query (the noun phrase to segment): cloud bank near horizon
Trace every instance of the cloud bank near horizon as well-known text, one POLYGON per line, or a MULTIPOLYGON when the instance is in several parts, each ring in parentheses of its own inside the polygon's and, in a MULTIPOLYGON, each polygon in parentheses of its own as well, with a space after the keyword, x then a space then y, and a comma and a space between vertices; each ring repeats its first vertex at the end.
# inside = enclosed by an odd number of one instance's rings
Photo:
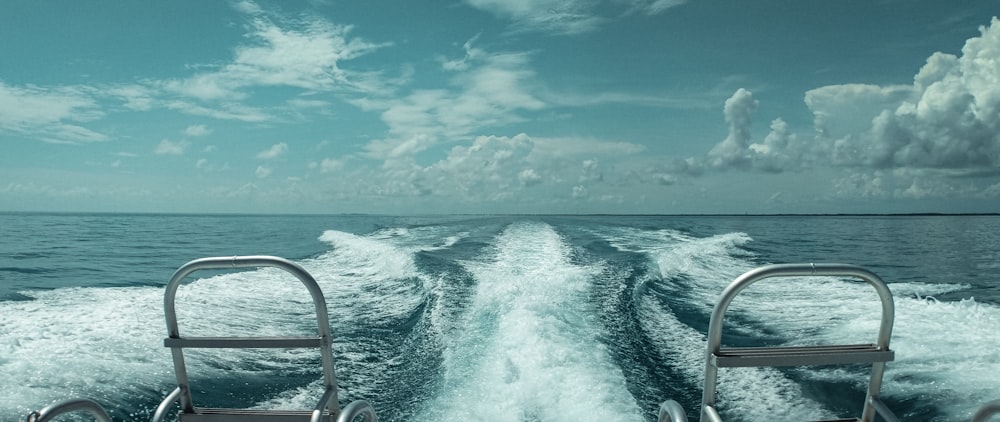
MULTIPOLYGON (((356 59, 377 56, 398 47, 401 40, 374 41, 357 28, 312 15, 290 18, 246 0, 233 6, 244 18, 244 40, 224 63, 191 65, 188 76, 131 82, 57 86, 13 85, 0 80, 0 132, 26 140, 77 146, 116 142, 116 132, 105 122, 120 114, 175 112, 203 119, 185 126, 179 138, 164 137, 143 153, 153 156, 195 156, 190 167, 202 173, 233 173, 236 166, 209 158, 219 148, 208 141, 223 123, 283 125, 328 116, 335 105, 373 116, 385 129, 331 155, 326 144, 305 145, 294 140, 277 140, 244 154, 254 160, 251 179, 242 191, 260 197, 263 190, 282 198, 300 194, 318 200, 397 200, 401 198, 447 198, 466 205, 515 201, 530 203, 587 201, 616 204, 647 200, 640 192, 650 187, 694 186, 706 179, 734 173, 777 175, 826 171, 835 176, 830 185, 832 197, 899 198, 997 197, 1000 193, 1000 35, 1000 21, 995 17, 964 45, 960 54, 932 53, 910 83, 884 86, 848 83, 818 87, 803 93, 804 105, 813 117, 812 127, 797 129, 781 116, 770 116, 767 135, 755 135, 756 115, 767 98, 740 87, 721 105, 720 124, 727 128, 727 137, 702 147, 702 155, 679 156, 657 151, 641 141, 571 133, 564 135, 539 134, 521 127, 543 119, 557 119, 600 103, 622 103, 640 107, 684 107, 683 103, 651 101, 651 96, 624 92, 560 92, 539 75, 536 51, 503 50, 475 36, 433 59, 440 66, 437 86, 417 85, 410 64, 379 70, 356 64, 356 59), (284 174, 283 184, 264 189, 262 182, 282 175, 278 165, 304 149, 311 158, 299 161, 298 174, 284 174)), ((610 18, 598 16, 595 2, 554 3, 543 0, 508 2, 469 0, 466 4, 512 22, 510 29, 570 37, 597 31, 610 18)), ((611 2, 623 15, 658 15, 686 3, 679 0, 622 0, 611 2)), ((24 193, 24 183, 10 184, 1 193, 24 193)), ((137 158, 132 152, 122 155, 119 161, 137 158)))

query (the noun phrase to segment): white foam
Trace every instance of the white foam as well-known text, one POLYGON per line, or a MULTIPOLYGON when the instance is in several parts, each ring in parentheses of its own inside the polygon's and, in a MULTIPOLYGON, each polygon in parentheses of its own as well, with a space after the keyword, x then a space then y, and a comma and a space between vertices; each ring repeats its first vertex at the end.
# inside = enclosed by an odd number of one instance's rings
POLYGON ((80 396, 90 396, 106 404, 128 405, 124 401, 137 396, 165 394, 171 387, 169 383, 173 376, 169 353, 161 344, 165 331, 162 314, 153 310, 162 300, 162 290, 153 288, 68 288, 33 292, 34 301, 0 302, 0 374, 0 391, 4 392, 0 405, 0 420, 20 420, 30 411, 39 409, 55 401, 80 396))
MULTIPOLYGON (((1000 310, 995 306, 976 302, 971 298, 957 302, 940 302, 931 296, 963 290, 965 285, 922 283, 902 283, 886 280, 894 294, 895 322, 891 345, 896 352, 896 360, 887 364, 882 396, 903 400, 920 399, 921 405, 934 407, 943 412, 949 420, 967 420, 979 405, 1000 396, 1000 384, 995 381, 1000 372, 1000 310)), ((866 284, 831 278, 765 279, 749 287, 734 300, 729 309, 725 332, 782 340, 787 344, 873 343, 879 324, 880 303, 872 288, 866 284), (745 322, 739 325, 732 317, 745 322)), ((735 277, 756 266, 745 260, 746 253, 737 247, 751 240, 746 235, 735 233, 698 239, 667 231, 617 236, 622 249, 648 253, 657 265, 668 288, 693 299, 708 314, 722 291, 735 277)), ((667 357, 699 384, 703 381, 704 336, 678 321, 669 311, 650 301, 645 304, 643 322, 666 334, 658 340, 667 357)), ((764 396, 778 401, 798 399, 800 392, 780 375, 746 372, 726 399, 736 400, 740 411, 760 414, 747 420, 763 420, 770 407, 757 402, 764 396), (751 378, 763 376, 765 381, 750 384, 751 378), (741 391, 754 391, 753 395, 742 396, 741 391)), ((854 384, 863 391, 868 373, 836 368, 810 368, 799 371, 808 378, 854 384)), ((737 371, 720 371, 720 378, 737 371)), ((805 402, 805 410, 816 405, 805 402)))
MULTIPOLYGON (((896 321, 891 344, 896 353, 896 360, 888 362, 882 395, 903 400, 919 398, 924 405, 931 405, 943 412, 948 420, 969 420, 976 409, 986 402, 1000 397, 1000 347, 1000 308, 989 304, 979 303, 970 298, 956 302, 940 302, 932 299, 911 297, 896 297, 896 321)), ((814 376, 821 379, 843 380, 850 375, 841 373, 817 372, 814 376)), ((835 336, 857 329, 850 325, 823 332, 824 336, 835 336)))
POLYGON ((600 344, 601 332, 585 297, 590 279, 598 269, 571 265, 569 252, 557 233, 550 226, 528 223, 516 223, 507 228, 497 240, 495 256, 466 264, 478 283, 473 301, 465 317, 465 330, 447 336, 442 390, 439 396, 425 406, 415 420, 508 421, 538 420, 551 421, 603 420, 641 421, 643 412, 626 389, 624 377, 600 344))
MULTIPOLYGON (((163 289, 159 287, 131 287, 127 288, 71 288, 32 292, 35 301, 0 301, 0 373, 14 375, 0 377, 0 390, 5 392, 0 404, 0 419, 16 415, 18 419, 57 400, 81 396, 92 397, 108 407, 135 411, 137 398, 146 402, 159 400, 176 386, 169 350, 162 346, 166 330, 163 315, 163 289)), ((358 318, 375 325, 404 318, 421 304, 423 293, 409 254, 395 249, 391 244, 331 231, 323 236, 336 247, 330 253, 301 263, 316 278, 327 297, 338 360, 363 360, 351 344, 344 344, 337 333, 352 329, 358 318)), ((184 283, 177 291, 177 315, 182 336, 273 336, 308 335, 316 333, 315 309, 307 290, 293 276, 276 269, 261 269, 212 276, 184 283)), ((320 374, 316 350, 287 349, 213 350, 188 350, 188 366, 191 377, 239 380, 244 375, 320 374)), ((301 400, 314 403, 323 391, 309 389, 301 400)), ((266 402, 280 407, 286 403, 276 400, 266 402)), ((149 416, 135 415, 138 420, 149 416)))
MULTIPOLYGON (((654 232, 634 233, 613 239, 620 249, 648 253, 662 276, 658 280, 649 282, 666 283, 666 288, 677 291, 683 289, 685 297, 692 297, 701 308, 710 311, 721 289, 748 265, 744 258, 746 253, 737 248, 750 240, 745 234, 734 233, 698 239, 669 229, 654 232), (682 286, 678 280, 682 276, 692 282, 682 286)), ((717 404, 723 415, 738 415, 743 420, 815 420, 833 417, 821 404, 803 397, 801 388, 778 371, 770 368, 739 368, 719 371, 717 404)), ((662 358, 685 376, 687 383, 700 389, 704 383, 705 353, 706 342, 704 334, 678 320, 673 313, 652 296, 639 294, 637 305, 640 323, 653 341, 662 358)), ((687 409, 691 416, 697 417, 697 409, 687 409)))

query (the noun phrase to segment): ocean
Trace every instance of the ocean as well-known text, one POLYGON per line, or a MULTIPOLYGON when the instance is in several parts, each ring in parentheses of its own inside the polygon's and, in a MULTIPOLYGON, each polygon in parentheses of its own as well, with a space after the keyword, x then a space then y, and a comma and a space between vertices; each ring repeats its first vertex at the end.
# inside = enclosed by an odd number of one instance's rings
MULTIPOLYGON (((163 317, 163 287, 176 269, 188 261, 207 256, 276 255, 299 263, 317 279, 328 301, 341 405, 360 398, 372 403, 381 421, 655 421, 659 403, 674 398, 695 421, 702 390, 706 329, 713 306, 724 287, 743 272, 766 264, 835 262, 866 266, 888 283, 895 299, 896 321, 891 341, 897 359, 888 363, 881 396, 902 420, 967 421, 982 403, 1000 398, 1000 216, 465 216, 73 214, 0 213, 0 421, 20 421, 31 411, 62 399, 85 395, 107 407, 115 421, 147 421, 160 400, 176 386, 163 317)), ((725 344, 762 345, 874 342, 880 304, 871 287, 846 278, 762 280, 733 301, 726 323, 725 344)), ((315 320, 306 290, 279 271, 199 272, 179 289, 177 306, 182 335, 270 335, 315 333, 315 320)), ((796 420, 859 415, 868 366, 721 369, 718 404, 726 421, 796 420)), ((312 350, 194 350, 187 354, 195 405, 282 408, 309 408, 320 398, 320 363, 312 350)))

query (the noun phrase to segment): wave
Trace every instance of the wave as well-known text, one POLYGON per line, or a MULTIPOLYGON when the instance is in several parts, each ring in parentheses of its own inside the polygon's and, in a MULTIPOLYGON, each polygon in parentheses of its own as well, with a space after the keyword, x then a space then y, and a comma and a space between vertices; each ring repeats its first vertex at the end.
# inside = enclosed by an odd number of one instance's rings
MULTIPOLYGON (((1000 395, 994 374, 1000 373, 1000 331, 996 330, 1000 315, 996 306, 976 302, 971 298, 956 302, 939 302, 931 296, 963 290, 966 286, 953 284, 895 283, 888 279, 897 309, 891 345, 896 352, 896 360, 887 364, 882 395, 910 416, 934 414, 949 420, 967 420, 979 405, 1000 395)), ((697 238, 673 230, 645 231, 620 229, 605 234, 617 248, 645 253, 658 275, 650 283, 657 283, 667 297, 640 295, 640 318, 656 344, 664 359, 683 372, 690 383, 702 388, 705 342, 703 328, 722 290, 737 276, 759 265, 747 247, 752 238, 740 232, 697 238), (671 307, 698 315, 679 318, 671 307)), ((879 323, 880 301, 868 285, 847 280, 826 277, 764 280, 744 290, 730 305, 723 342, 788 345, 874 342, 879 323)), ((830 410, 842 406, 838 399, 830 397, 828 388, 805 383, 824 383, 845 386, 863 392, 867 385, 867 368, 801 368, 788 370, 746 369, 720 371, 720 407, 742 420, 761 420, 783 415, 782 419, 813 419, 829 416, 830 410)))
MULTIPOLYGON (((723 288, 744 271, 765 264, 748 233, 732 232, 700 237, 680 230, 492 219, 488 221, 380 227, 366 235, 327 229, 319 238, 328 248, 298 261, 319 281, 328 301, 341 400, 365 399, 373 402, 381 420, 487 420, 491 421, 652 420, 656 410, 650 399, 679 398, 690 412, 696 408, 703 382, 705 335, 708 317, 723 288)), ((162 288, 150 286, 112 287, 62 287, 21 293, 33 299, 0 301, 0 392, 0 421, 13 421, 57 399, 87 395, 110 407, 115 420, 147 420, 155 405, 176 385, 169 350, 163 347, 162 288)), ((967 285, 889 281, 896 303, 896 327, 891 342, 897 359, 887 365, 883 394, 904 419, 967 420, 978 405, 1000 396, 993 374, 1000 373, 1000 308, 971 298, 941 302, 934 297, 953 297, 967 285)), ((731 304, 724 342, 761 344, 871 342, 877 329, 878 301, 869 286, 833 277, 757 282, 731 304)), ((292 335, 314 333, 313 309, 304 287, 278 270, 249 270, 234 274, 209 273, 182 284, 177 299, 181 333, 189 335, 292 335)), ((309 350, 227 352, 194 350, 189 365, 198 404, 289 408, 310 407, 319 397, 319 361, 309 350), (200 390, 222 393, 220 399, 200 390)), ((865 367, 721 370, 720 403, 727 420, 809 419, 827 418, 845 409, 842 402, 864 388, 865 367)))
POLYGON ((474 297, 464 316, 464 330, 445 340, 441 393, 418 412, 417 420, 561 421, 580 420, 644 420, 642 411, 625 388, 625 379, 600 342, 601 331, 585 298, 591 278, 599 269, 571 264, 569 248, 550 226, 540 223, 513 223, 498 237, 493 251, 482 259, 464 263, 477 280, 474 297))

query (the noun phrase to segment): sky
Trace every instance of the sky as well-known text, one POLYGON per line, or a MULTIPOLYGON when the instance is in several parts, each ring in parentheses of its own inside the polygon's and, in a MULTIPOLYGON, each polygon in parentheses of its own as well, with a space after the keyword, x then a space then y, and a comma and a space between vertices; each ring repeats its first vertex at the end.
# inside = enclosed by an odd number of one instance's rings
POLYGON ((931 0, 755 1, 699 0, 194 1, 126 2, 106 0, 4 1, 0 26, 0 211, 219 213, 524 214, 959 213, 1000 212, 1000 19, 996 0, 950 1, 931 0))

